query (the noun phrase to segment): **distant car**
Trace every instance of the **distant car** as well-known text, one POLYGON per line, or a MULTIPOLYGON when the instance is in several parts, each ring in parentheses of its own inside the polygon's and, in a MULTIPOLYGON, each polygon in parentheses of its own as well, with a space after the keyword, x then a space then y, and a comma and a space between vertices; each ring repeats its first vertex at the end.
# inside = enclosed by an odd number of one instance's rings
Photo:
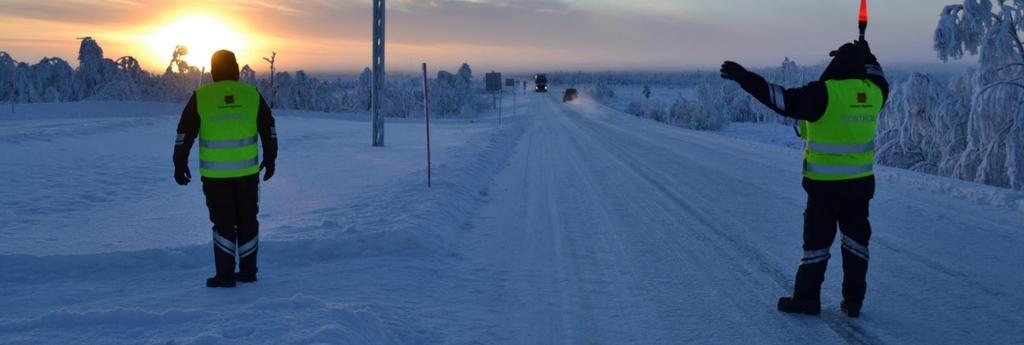
POLYGON ((563 100, 563 102, 570 102, 575 100, 578 99, 579 95, 577 89, 573 88, 569 88, 564 91, 563 100))
POLYGON ((541 93, 545 93, 548 91, 547 84, 548 80, 546 74, 538 74, 534 76, 535 92, 541 93))

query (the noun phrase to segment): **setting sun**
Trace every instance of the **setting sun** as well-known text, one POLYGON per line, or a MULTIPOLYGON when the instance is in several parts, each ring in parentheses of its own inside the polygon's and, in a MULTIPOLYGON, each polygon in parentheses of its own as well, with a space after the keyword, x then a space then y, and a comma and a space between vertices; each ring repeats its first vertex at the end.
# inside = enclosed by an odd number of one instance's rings
POLYGON ((188 48, 188 54, 183 58, 188 64, 199 67, 209 67, 209 59, 216 50, 227 49, 241 54, 248 46, 248 41, 242 31, 225 20, 205 15, 192 15, 170 21, 158 27, 150 34, 145 37, 152 54, 157 60, 169 61, 176 46, 182 45, 188 48))

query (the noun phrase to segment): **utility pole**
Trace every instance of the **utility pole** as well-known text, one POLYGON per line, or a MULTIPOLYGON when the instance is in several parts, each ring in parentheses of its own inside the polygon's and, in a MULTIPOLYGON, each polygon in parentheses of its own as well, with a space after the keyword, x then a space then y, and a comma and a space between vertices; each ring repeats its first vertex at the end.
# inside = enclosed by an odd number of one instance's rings
POLYGON ((381 111, 382 93, 384 80, 385 66, 385 0, 373 0, 373 47, 372 52, 373 58, 372 71, 373 75, 372 92, 372 145, 376 147, 384 146, 384 123, 381 111))
POLYGON ((513 102, 513 111, 512 116, 516 116, 516 98, 517 92, 516 88, 517 84, 517 80, 513 79, 510 78, 505 80, 505 86, 509 88, 512 94, 513 102))

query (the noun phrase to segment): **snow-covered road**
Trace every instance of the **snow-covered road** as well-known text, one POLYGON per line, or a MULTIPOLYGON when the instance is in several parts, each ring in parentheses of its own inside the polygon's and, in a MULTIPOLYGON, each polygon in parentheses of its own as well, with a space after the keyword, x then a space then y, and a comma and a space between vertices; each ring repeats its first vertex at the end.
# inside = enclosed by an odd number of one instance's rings
POLYGON ((1024 300, 1016 291, 1022 286, 1021 214, 919 191, 882 177, 873 211, 875 230, 870 296, 863 319, 850 322, 838 312, 840 270, 834 261, 824 296, 827 310, 821 318, 783 315, 774 310, 774 300, 790 291, 793 272, 800 257, 802 213, 805 198, 800 185, 798 151, 742 142, 714 135, 680 130, 624 116, 591 102, 564 106, 552 102, 533 119, 507 169, 497 177, 491 202, 483 212, 476 234, 486 234, 472 257, 495 270, 494 279, 502 282, 495 309, 508 311, 505 340, 516 343, 808 343, 967 343, 983 339, 1001 343, 1024 342, 1023 319, 1017 312, 1024 300))
MULTIPOLYGON (((231 290, 209 290, 199 285, 209 270, 209 247, 202 245, 64 256, 27 257, 16 251, 0 254, 0 343, 254 343, 651 344, 709 343, 722 344, 940 344, 1024 342, 1024 318, 1017 310, 1024 305, 1024 255, 1019 194, 978 185, 880 168, 878 192, 871 211, 874 229, 868 301, 861 319, 849 320, 838 313, 840 271, 837 254, 827 277, 822 317, 782 315, 773 309, 776 298, 788 293, 799 257, 804 194, 800 186, 798 150, 670 127, 625 115, 587 100, 565 106, 549 95, 529 95, 523 116, 513 117, 498 131, 478 123, 453 123, 439 129, 450 134, 437 188, 426 193, 412 176, 421 172, 401 161, 412 157, 412 140, 389 149, 387 160, 360 159, 353 170, 382 165, 380 183, 371 189, 382 197, 353 197, 348 193, 318 191, 314 213, 294 189, 313 191, 335 187, 327 174, 282 178, 289 187, 263 192, 285 200, 265 207, 268 237, 260 282, 231 290), (321 210, 333 198, 344 198, 331 209, 321 210)), ((293 147, 342 145, 348 141, 323 135, 295 141, 293 147)), ((295 166, 330 167, 324 154, 308 149, 295 166)), ((292 133, 326 130, 327 122, 297 125, 292 133)), ((396 133, 413 133, 417 126, 395 125, 396 133)), ((19 241, 10 228, 3 241, 19 241)))

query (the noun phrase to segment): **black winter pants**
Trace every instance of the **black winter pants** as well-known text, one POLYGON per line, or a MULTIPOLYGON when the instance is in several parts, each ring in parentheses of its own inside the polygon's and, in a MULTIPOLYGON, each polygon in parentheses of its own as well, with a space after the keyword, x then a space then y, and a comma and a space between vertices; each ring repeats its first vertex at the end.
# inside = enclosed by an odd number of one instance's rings
POLYGON ((239 178, 221 179, 203 178, 203 189, 213 227, 213 249, 217 276, 232 276, 235 271, 235 257, 239 257, 239 272, 256 274, 257 270, 258 236, 259 228, 258 219, 259 179, 258 174, 239 178))
POLYGON ((823 182, 804 179, 803 186, 808 195, 808 199, 804 222, 804 255, 797 273, 794 294, 795 299, 814 301, 820 301, 820 292, 828 262, 831 257, 829 252, 837 233, 837 225, 842 235, 841 246, 844 273, 843 288, 843 295, 848 304, 855 306, 862 305, 866 291, 866 279, 869 257, 868 245, 872 232, 869 220, 869 204, 874 195, 875 181, 873 176, 856 180, 823 182))

